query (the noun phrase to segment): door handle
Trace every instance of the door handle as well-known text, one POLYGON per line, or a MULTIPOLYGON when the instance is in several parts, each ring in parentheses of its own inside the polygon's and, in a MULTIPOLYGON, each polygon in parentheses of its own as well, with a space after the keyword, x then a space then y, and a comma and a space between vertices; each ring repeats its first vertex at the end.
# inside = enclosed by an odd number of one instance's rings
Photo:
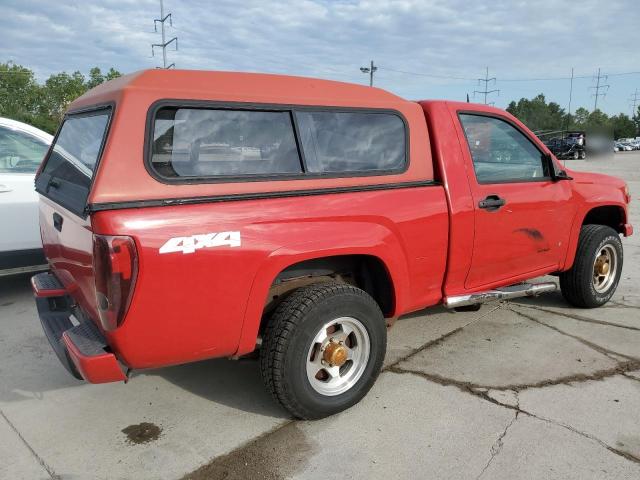
POLYGON ((0 184, 0 193, 7 193, 12 191, 12 190, 9 186, 2 184, 0 184))
POLYGON ((506 204, 506 200, 502 198, 497 195, 489 195, 478 203, 478 208, 485 209, 489 211, 493 211, 497 210, 506 204))
POLYGON ((53 222, 54 228, 60 232, 61 232, 63 223, 63 217, 59 214, 54 212, 53 215, 53 222))

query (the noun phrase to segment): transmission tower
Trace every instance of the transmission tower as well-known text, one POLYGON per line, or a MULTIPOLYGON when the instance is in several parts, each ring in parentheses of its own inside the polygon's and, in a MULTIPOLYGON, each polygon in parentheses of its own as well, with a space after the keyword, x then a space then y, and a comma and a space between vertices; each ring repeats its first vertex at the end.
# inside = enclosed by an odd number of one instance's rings
POLYGON ((594 111, 597 110, 598 101, 599 97, 605 97, 607 92, 611 85, 605 84, 601 84, 601 81, 606 81, 609 76, 601 74, 601 70, 602 69, 598 68, 598 72, 596 77, 593 78, 596 80, 596 85, 588 88, 595 90, 595 93, 591 96, 595 97, 594 106, 594 111), (600 93, 600 90, 604 90, 604 93, 600 93))
POLYGON ((163 0, 160 0, 160 19, 154 19, 154 29, 157 34, 157 26, 160 22, 161 38, 161 43, 152 44, 152 56, 155 56, 155 48, 158 47, 162 49, 163 67, 165 69, 175 68, 175 63, 167 64, 167 46, 174 42, 175 42, 175 50, 178 51, 178 40, 176 36, 167 41, 165 31, 165 23, 168 19, 170 27, 172 24, 172 13, 165 14, 164 11, 163 0))
POLYGON ((640 102, 640 94, 638 89, 636 88, 634 93, 630 97, 629 101, 632 106, 632 117, 634 117, 638 116, 638 113, 637 106, 640 102))
MULTIPOLYGON (((477 79, 479 85, 482 84, 484 85, 484 90, 478 91, 477 90, 473 92, 475 97, 475 93, 484 95, 484 104, 488 104, 487 101, 487 95, 497 92, 499 95, 500 90, 498 89, 489 90, 489 83, 495 85, 497 81, 496 77, 489 78, 489 69, 487 66, 485 76, 486 77, 477 79)), ((490 102, 491 106, 495 102, 490 102)))

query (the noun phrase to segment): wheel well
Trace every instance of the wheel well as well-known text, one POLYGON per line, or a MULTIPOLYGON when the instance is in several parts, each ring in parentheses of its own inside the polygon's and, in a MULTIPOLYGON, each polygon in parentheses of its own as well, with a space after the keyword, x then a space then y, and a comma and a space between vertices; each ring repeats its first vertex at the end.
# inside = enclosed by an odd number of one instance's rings
POLYGON ((265 316, 268 316, 287 295, 297 288, 320 282, 333 281, 352 284, 368 293, 377 302, 385 316, 390 316, 394 308, 394 297, 392 280, 386 266, 378 257, 366 255, 344 255, 319 258, 304 261, 291 265, 279 273, 270 288, 265 307, 265 316))
POLYGON ((602 206, 594 208, 588 212, 584 219, 582 224, 585 225, 592 224, 609 226, 618 232, 623 233, 623 225, 625 222, 624 213, 623 209, 617 206, 602 206))

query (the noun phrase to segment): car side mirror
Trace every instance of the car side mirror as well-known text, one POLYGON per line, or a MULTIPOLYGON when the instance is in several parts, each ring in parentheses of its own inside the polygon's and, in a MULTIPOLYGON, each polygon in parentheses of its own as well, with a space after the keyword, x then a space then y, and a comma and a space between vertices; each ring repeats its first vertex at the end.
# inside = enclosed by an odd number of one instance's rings
POLYGON ((565 170, 559 169, 553 159, 551 154, 545 153, 543 156, 543 161, 546 166, 550 176, 553 181, 568 180, 572 180, 573 178, 569 176, 565 170))
POLYGON ((557 181, 562 180, 573 180, 573 177, 570 177, 565 170, 561 170, 555 174, 554 179, 555 180, 557 181))

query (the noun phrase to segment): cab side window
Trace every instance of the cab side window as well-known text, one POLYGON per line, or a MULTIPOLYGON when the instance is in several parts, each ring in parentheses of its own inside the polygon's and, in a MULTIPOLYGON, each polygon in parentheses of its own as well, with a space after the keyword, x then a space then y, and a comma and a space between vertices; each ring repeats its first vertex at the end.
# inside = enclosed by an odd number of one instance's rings
POLYGON ((524 134, 507 122, 498 118, 473 114, 460 114, 459 117, 464 130, 472 158, 477 181, 482 184, 493 183, 516 182, 541 180, 549 178, 548 168, 543 160, 543 154, 524 134))

